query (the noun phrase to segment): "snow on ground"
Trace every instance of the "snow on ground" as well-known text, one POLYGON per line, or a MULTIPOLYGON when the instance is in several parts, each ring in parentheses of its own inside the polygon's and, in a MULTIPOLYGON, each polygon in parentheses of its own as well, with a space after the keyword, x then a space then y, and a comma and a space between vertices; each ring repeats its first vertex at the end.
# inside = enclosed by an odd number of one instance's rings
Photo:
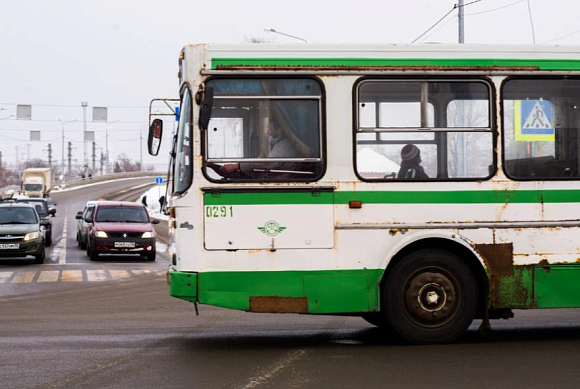
POLYGON ((166 185, 157 185, 144 193, 139 197, 138 201, 144 203, 148 210, 150 216, 157 219, 168 220, 168 216, 160 212, 160 204, 159 200, 161 197, 165 197, 166 189, 166 185))

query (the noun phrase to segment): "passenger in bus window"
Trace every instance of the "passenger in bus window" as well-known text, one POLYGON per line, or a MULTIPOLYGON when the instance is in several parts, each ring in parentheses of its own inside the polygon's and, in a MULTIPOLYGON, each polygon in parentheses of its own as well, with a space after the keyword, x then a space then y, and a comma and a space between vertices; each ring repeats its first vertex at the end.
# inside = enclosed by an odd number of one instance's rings
MULTIPOLYGON (((277 121, 270 119, 269 129, 268 127, 269 145, 270 149, 266 158, 299 158, 300 154, 289 138, 285 134, 281 126, 277 121)), ((223 176, 228 176, 237 171, 249 176, 253 176, 256 171, 269 170, 267 171, 280 170, 291 171, 296 169, 296 164, 284 162, 272 163, 263 162, 253 163, 248 162, 246 163, 240 163, 226 164, 219 169, 218 173, 223 176)))
POLYGON ((420 164, 421 163, 420 150, 415 145, 411 144, 407 144, 402 148, 401 153, 401 157, 402 161, 400 167, 397 177, 398 179, 415 180, 424 180, 429 178, 420 164))

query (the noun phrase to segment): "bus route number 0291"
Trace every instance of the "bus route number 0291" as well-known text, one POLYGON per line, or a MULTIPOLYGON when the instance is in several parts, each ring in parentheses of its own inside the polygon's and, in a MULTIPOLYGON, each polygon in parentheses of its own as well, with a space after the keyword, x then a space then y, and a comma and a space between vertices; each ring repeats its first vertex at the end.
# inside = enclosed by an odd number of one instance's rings
POLYGON ((205 216, 208 218, 222 218, 233 217, 233 206, 206 206, 205 209, 205 216))

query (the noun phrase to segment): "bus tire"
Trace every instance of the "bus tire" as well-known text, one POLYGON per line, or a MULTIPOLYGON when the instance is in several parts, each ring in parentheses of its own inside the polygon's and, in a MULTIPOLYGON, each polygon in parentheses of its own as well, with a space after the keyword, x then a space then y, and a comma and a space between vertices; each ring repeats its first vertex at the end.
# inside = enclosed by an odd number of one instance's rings
POLYGON ((438 249, 423 249, 408 254, 390 270, 385 281, 383 291, 383 302, 385 316, 394 332, 410 342, 421 344, 451 342, 463 334, 474 319, 476 313, 479 293, 475 277, 467 264, 450 252, 438 249))
POLYGON ((390 329, 390 326, 388 320, 379 312, 369 312, 362 315, 361 316, 362 319, 375 326, 382 328, 390 329))

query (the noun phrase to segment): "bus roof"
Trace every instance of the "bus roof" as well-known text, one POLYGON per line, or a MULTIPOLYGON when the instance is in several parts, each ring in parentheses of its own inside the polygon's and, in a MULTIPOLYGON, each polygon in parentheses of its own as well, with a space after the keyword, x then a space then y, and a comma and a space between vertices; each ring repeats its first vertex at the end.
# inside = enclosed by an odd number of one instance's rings
POLYGON ((419 45, 409 44, 288 44, 284 45, 262 44, 198 44, 185 46, 183 51, 186 59, 192 55, 203 60, 202 66, 207 71, 219 71, 252 69, 271 70, 343 70, 347 71, 384 69, 439 69, 482 70, 486 71, 503 69, 527 71, 540 70, 572 71, 580 69, 580 45, 525 45, 423 44, 419 45))

